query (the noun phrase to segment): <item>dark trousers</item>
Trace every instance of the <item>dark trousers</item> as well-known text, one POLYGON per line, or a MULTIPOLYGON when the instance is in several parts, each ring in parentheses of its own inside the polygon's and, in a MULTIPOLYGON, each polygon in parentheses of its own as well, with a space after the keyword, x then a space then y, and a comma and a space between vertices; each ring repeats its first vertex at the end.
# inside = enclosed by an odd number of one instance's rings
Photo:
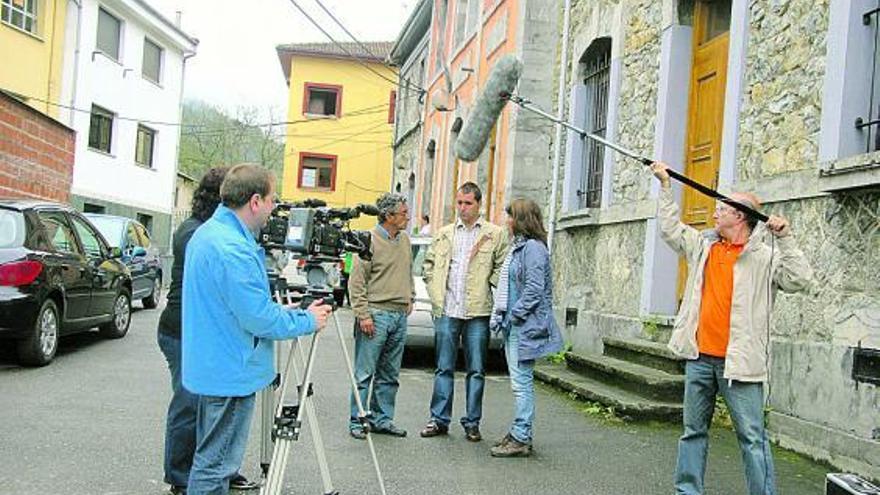
POLYGON ((174 486, 183 487, 187 485, 195 450, 196 436, 196 416, 198 401, 198 396, 189 392, 181 384, 181 340, 159 332, 158 337, 158 344, 167 361, 171 380, 172 395, 167 412, 165 436, 164 463, 164 482, 174 486))

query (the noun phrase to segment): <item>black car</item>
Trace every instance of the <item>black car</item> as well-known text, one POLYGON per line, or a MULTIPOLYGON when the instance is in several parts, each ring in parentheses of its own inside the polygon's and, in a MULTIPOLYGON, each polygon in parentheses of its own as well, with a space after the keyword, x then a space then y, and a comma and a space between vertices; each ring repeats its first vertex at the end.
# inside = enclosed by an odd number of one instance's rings
POLYGON ((49 363, 54 358, 60 336, 82 331, 98 326, 100 334, 108 338, 122 338, 127 332, 130 325, 132 280, 128 269, 120 260, 121 252, 118 248, 110 248, 102 236, 88 220, 69 206, 39 201, 0 199, 0 338, 17 340, 18 357, 23 364, 41 366, 49 363))
POLYGON ((117 247, 121 249, 121 261, 129 268, 132 278, 132 300, 140 299, 145 309, 155 309, 160 302, 163 276, 161 259, 159 255, 159 250, 153 244, 148 231, 142 224, 130 218, 111 215, 87 213, 84 214, 105 238, 111 247, 117 247))

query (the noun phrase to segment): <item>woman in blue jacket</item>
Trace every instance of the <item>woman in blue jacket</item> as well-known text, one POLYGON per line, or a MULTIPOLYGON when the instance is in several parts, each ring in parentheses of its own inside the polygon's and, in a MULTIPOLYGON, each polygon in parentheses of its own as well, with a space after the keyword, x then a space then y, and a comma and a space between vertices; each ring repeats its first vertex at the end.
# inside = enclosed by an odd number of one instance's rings
POLYGON ((534 201, 527 199, 516 199, 506 209, 508 226, 513 242, 501 269, 490 326, 503 332, 505 352, 515 404, 513 423, 504 438, 490 450, 493 457, 514 457, 529 456, 532 451, 532 427, 534 419, 534 363, 536 359, 560 351, 563 346, 562 336, 552 312, 552 277, 549 254, 546 244, 547 233, 543 225, 541 210, 534 201))

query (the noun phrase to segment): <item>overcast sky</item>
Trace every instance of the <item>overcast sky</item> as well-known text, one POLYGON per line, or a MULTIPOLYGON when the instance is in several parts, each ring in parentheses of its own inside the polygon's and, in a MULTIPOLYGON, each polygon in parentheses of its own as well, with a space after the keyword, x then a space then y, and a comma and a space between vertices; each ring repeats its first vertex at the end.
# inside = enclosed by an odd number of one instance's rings
MULTIPOLYGON (((287 114, 287 88, 275 50, 276 45, 297 42, 331 42, 304 17, 289 0, 250 0, 246 2, 230 0, 148 0, 172 21, 176 11, 182 11, 182 30, 200 40, 196 56, 187 62, 184 98, 197 98, 233 111, 240 105, 264 108, 275 107, 280 117, 287 114)), ((320 0, 360 41, 394 41, 417 0, 320 0)), ((295 0, 338 41, 352 41, 323 11, 314 0, 295 0)))

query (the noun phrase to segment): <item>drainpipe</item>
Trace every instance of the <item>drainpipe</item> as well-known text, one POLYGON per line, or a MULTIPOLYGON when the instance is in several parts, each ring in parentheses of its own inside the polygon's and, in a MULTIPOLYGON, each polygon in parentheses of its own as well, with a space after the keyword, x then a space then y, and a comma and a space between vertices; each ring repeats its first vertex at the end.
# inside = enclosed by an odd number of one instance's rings
MULTIPOLYGON (((190 52, 184 51, 182 61, 180 89, 179 94, 179 115, 178 120, 182 125, 183 113, 183 100, 185 79, 186 63, 188 59, 196 55, 195 51, 190 52)), ((171 178, 173 192, 176 187, 176 180, 179 169, 179 157, 181 145, 182 126, 181 124, 178 128, 178 139, 176 145, 174 159, 174 171, 171 178)), ((169 244, 168 248, 170 254, 173 235, 176 227, 175 222, 175 213, 174 194, 172 194, 171 215, 169 238, 169 244)))
POLYGON ((77 84, 79 75, 78 70, 81 42, 81 36, 82 14, 83 8, 81 0, 71 0, 77 5, 77 18, 75 42, 74 52, 73 73, 72 78, 71 93, 68 112, 69 112, 68 121, 68 126, 74 129, 74 121, 77 89, 77 84))

